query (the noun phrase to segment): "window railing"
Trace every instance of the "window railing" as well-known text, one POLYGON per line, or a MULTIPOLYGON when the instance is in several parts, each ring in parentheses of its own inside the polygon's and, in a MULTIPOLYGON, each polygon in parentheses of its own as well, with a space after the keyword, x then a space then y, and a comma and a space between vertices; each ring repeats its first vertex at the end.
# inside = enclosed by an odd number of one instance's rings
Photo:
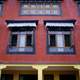
POLYGON ((70 54, 74 53, 74 47, 73 46, 71 47, 50 47, 48 48, 48 52, 53 54, 56 53, 61 53, 65 54, 69 53, 70 54))
POLYGON ((24 54, 29 53, 33 53, 34 51, 34 47, 33 46, 23 47, 14 47, 16 46, 12 47, 14 46, 9 46, 8 48, 8 52, 11 53, 26 53, 24 54))

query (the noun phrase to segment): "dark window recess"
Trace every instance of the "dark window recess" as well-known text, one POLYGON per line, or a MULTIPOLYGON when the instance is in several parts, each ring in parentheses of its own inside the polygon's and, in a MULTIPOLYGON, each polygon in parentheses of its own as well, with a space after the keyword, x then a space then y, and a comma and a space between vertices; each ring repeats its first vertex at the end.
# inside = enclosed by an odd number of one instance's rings
POLYGON ((17 44, 17 34, 12 34, 11 37, 11 46, 16 46, 17 44))
POLYGON ((65 43, 65 47, 71 47, 71 35, 66 34, 65 36, 64 34, 65 43))
POLYGON ((80 1, 78 4, 78 10, 80 16, 80 1))
POLYGON ((70 31, 72 27, 49 27, 48 30, 51 31, 70 31))
POLYGON ((56 36, 54 35, 50 35, 50 46, 56 46, 56 36))
POLYGON ((44 80, 54 80, 54 76, 52 75, 46 74, 48 75, 44 75, 44 80))
POLYGON ((76 75, 60 75, 60 80, 76 80, 76 75))
POLYGON ((20 76, 19 80, 37 80, 37 75, 30 74, 32 75, 20 75, 20 76))
POLYGON ((2 74, 1 76, 1 80, 13 80, 13 75, 11 74, 2 74))
POLYGON ((0 15, 2 15, 2 13, 3 3, 2 5, 0 0, 0 15))
POLYGON ((32 46, 32 35, 28 34, 27 36, 26 34, 26 46, 32 46))

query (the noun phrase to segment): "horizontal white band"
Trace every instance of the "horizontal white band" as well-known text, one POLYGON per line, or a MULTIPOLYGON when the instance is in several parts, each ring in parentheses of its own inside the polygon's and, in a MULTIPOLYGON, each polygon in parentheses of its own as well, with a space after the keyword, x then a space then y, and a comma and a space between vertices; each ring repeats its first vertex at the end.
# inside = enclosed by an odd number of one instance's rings
POLYGON ((57 27, 73 27, 75 25, 72 23, 51 23, 47 22, 46 24, 46 28, 47 26, 54 27, 52 26, 57 27))
POLYGON ((24 27, 22 26, 29 27, 27 26, 32 27, 36 27, 36 23, 10 23, 6 26, 11 27, 24 27))

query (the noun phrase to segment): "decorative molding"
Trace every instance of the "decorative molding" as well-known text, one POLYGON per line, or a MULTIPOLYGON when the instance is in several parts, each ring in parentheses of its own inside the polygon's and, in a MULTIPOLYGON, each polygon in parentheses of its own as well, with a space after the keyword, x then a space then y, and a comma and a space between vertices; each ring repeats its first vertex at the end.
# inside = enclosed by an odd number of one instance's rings
POLYGON ((42 70, 48 68, 48 65, 33 65, 32 67, 39 70, 39 69, 42 70))
POLYGON ((7 66, 8 65, 0 64, 0 70, 6 68, 7 66))
POLYGON ((80 70, 80 65, 76 65, 73 67, 80 70))

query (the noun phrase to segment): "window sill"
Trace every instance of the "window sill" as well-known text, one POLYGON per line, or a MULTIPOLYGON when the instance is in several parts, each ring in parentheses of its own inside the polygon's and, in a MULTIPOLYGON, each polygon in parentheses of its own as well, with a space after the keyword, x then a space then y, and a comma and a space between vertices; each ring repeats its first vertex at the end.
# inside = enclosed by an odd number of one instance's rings
POLYGON ((49 47, 48 50, 48 54, 74 54, 75 50, 74 51, 74 47, 67 47, 63 48, 53 47, 49 47))
POLYGON ((8 49, 8 53, 13 54, 34 54, 34 48, 32 47, 18 48, 16 47, 9 47, 8 49))

